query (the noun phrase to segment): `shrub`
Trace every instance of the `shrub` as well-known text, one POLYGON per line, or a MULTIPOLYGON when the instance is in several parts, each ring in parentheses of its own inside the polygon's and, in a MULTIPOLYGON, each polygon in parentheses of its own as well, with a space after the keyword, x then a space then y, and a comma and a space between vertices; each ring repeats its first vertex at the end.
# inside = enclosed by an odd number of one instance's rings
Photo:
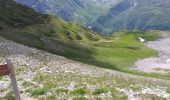
POLYGON ((66 95, 69 91, 70 90, 64 89, 58 89, 54 92, 59 93, 66 93, 66 95))
POLYGON ((32 97, 33 96, 43 95, 48 91, 44 88, 39 88, 34 90, 31 92, 32 97))
POLYGON ((68 37, 69 36, 72 34, 68 31, 65 31, 65 33, 68 37))
POLYGON ((73 37, 69 36, 68 37, 69 40, 73 40, 73 37))
POLYGON ((10 91, 10 92, 7 93, 5 97, 6 100, 15 100, 15 98, 14 93, 10 91))
POLYGON ((80 97, 74 97, 73 100, 88 100, 88 99, 82 96, 80 97))
POLYGON ((48 96, 47 99, 48 100, 56 100, 56 96, 54 95, 50 95, 52 96, 48 96))
POLYGON ((168 93, 170 93, 170 88, 167 88, 166 91, 168 93))
POLYGON ((31 83, 27 81, 25 81, 21 84, 25 87, 27 87, 31 85, 31 83))
POLYGON ((76 35, 76 37, 78 40, 82 40, 83 39, 80 35, 76 35))
POLYGON ((3 29, 0 25, 0 30, 2 30, 3 29))
POLYGON ((96 90, 92 93, 95 95, 102 94, 103 93, 107 93, 109 91, 107 89, 101 88, 99 89, 94 89, 96 90))
POLYGON ((87 93, 85 89, 81 88, 79 89, 75 89, 74 91, 70 92, 75 95, 83 95, 87 93))

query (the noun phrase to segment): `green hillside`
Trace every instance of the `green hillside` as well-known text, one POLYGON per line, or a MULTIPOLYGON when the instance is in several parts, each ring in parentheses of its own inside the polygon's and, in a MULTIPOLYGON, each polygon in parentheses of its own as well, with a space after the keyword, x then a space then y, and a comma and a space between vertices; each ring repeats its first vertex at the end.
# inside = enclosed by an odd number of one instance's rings
POLYGON ((46 45, 45 41, 52 40, 58 41, 59 40, 63 41, 64 40, 71 40, 68 42, 79 41, 95 41, 99 40, 100 37, 97 34, 87 30, 84 28, 76 24, 72 23, 67 23, 65 22, 61 19, 56 17, 45 15, 40 14, 31 9, 28 8, 20 5, 11 0, 1 0, 0 3, 1 8, 0 11, 0 19, 1 19, 0 23, 1 31, 1 35, 2 35, 10 39, 11 39, 15 40, 19 42, 23 42, 28 45, 33 45, 45 49, 46 45), (31 43, 26 43, 29 42, 31 43))
POLYGON ((148 40, 153 40, 159 37, 158 35, 140 32, 119 32, 112 36, 101 36, 96 33, 89 30, 79 25, 72 23, 68 23, 57 17, 45 15, 40 14, 31 9, 18 4, 11 0, 1 0, 0 5, 1 9, 0 10, 0 35, 8 39, 33 47, 48 51, 52 53, 67 57, 67 58, 96 66, 101 67, 132 73, 128 67, 132 65, 136 60, 156 55, 157 53, 150 49, 145 47, 143 43, 139 42, 138 37, 142 37, 148 40))

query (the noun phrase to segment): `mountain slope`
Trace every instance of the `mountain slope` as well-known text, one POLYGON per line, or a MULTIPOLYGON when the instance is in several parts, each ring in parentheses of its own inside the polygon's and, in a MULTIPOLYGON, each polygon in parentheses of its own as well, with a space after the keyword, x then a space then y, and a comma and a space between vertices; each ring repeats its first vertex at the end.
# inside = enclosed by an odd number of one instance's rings
POLYGON ((1 29, 0 31, 0 35, 12 40, 22 43, 26 45, 33 46, 42 49, 44 49, 57 54, 59 53, 68 57, 72 55, 73 54, 75 54, 75 57, 84 56, 85 58, 89 56, 90 55, 86 55, 86 52, 90 54, 90 50, 85 46, 81 45, 81 42, 86 43, 87 43, 91 41, 98 41, 101 37, 95 33, 88 30, 76 24, 72 23, 67 23, 61 19, 60 18, 46 15, 40 14, 31 9, 16 3, 12 0, 1 0, 0 3, 0 8, 1 6, 0 13, 0 25, 1 29), (62 50, 60 53, 59 49, 60 45, 63 45, 62 50), (84 51, 85 52, 80 52, 80 51, 84 51), (78 41, 80 42, 75 42, 78 41))
MULTIPOLYGON (((0 55, 1 63, 5 63, 5 60, 7 57, 10 58, 15 68, 16 76, 22 100, 37 100, 41 99, 45 100, 70 99, 77 100, 86 99, 95 100, 100 97, 97 96, 101 94, 100 99, 105 100, 109 100, 113 99, 124 100, 138 98, 145 99, 156 98, 160 100, 163 98, 165 99, 169 99, 170 94, 170 81, 154 79, 155 78, 150 78, 134 75, 124 73, 106 69, 100 68, 93 66, 70 60, 64 57, 58 56, 50 53, 25 46, 5 39, 0 37, 0 55)), ((13 100, 14 96, 12 91, 10 82, 8 77, 0 77, 0 100, 13 100)))
MULTIPOLYGON (((66 99, 80 100, 81 99, 118 99, 124 100, 129 99, 136 99, 136 94, 138 99, 148 99, 152 98, 163 99, 169 99, 170 88, 169 81, 152 78, 148 78, 141 76, 133 75, 129 74, 96 67, 95 66, 113 69, 134 74, 142 75, 164 79, 170 79, 169 75, 165 74, 161 75, 153 73, 149 74, 133 71, 129 71, 129 66, 133 65, 136 60, 156 55, 156 52, 148 48, 137 39, 140 37, 146 40, 154 40, 158 38, 158 36, 152 33, 152 34, 140 32, 129 32, 125 31, 116 33, 113 37, 101 36, 79 25, 72 23, 68 23, 57 17, 40 14, 29 8, 18 4, 12 0, 0 0, 0 55, 1 63, 5 63, 5 58, 11 58, 12 62, 15 67, 16 76, 22 98, 22 100, 43 99, 47 100, 66 99), (47 52, 25 46, 26 45, 49 51, 47 52), (82 62, 87 64, 83 64, 75 61, 69 60, 65 57, 82 62), (12 42, 1 37, 14 40, 12 42), (61 55, 66 57, 57 56, 56 54, 61 55), (14 41, 19 42, 20 44, 13 42, 14 41), (53 53, 53 54, 47 53, 49 52, 53 53), (92 65, 85 65, 90 64, 92 65)), ((0 77, 0 99, 10 100, 14 98, 12 91, 11 93, 9 77, 0 77)))
POLYGON ((35 9, 36 10, 40 12, 45 13, 56 15, 62 18, 67 21, 73 21, 83 25, 90 25, 100 16, 107 12, 113 5, 117 4, 117 3, 122 0, 61 0, 63 1, 59 0, 15 0, 19 3, 24 4, 35 9))
MULTIPOLYGON (((133 71, 129 71, 129 66, 132 66, 136 60, 156 55, 157 53, 151 49, 147 47, 139 41, 138 37, 141 37, 147 40, 153 40, 158 38, 158 34, 152 34, 140 32, 119 32, 112 36, 101 36, 96 33, 89 30, 77 24, 72 23, 68 23, 57 17, 40 14, 31 9, 17 3, 12 0, 1 0, 0 3, 1 7, 0 12, 2 12, 0 18, 1 18, 0 23, 0 35, 6 38, 23 44, 29 46, 48 51, 48 52, 60 55, 68 58, 74 60, 93 65, 100 67, 107 68, 130 73, 150 76, 157 77, 162 77, 158 75, 156 76, 151 74, 147 74, 133 71), (11 17, 11 16, 15 15, 17 16, 11 17)), ((169 76, 165 74, 164 79, 169 78, 169 76)), ((153 32, 156 33, 158 32, 153 32)))
POLYGON ((99 32, 110 33, 113 31, 116 31, 124 29, 133 30, 164 30, 169 31, 170 29, 170 6, 170 1, 168 0, 160 1, 162 0, 124 0, 122 2, 110 9, 109 13, 103 16, 102 16, 92 25, 94 30, 99 32))
POLYGON ((170 29, 170 25, 169 27, 170 21, 170 0, 163 0, 165 1, 159 0, 61 0, 63 1, 55 0, 17 0, 18 2, 29 6, 41 12, 48 13, 59 16, 63 18, 67 21, 72 21, 83 25, 92 27, 93 30, 98 32, 107 33, 112 33, 113 31, 124 30, 138 30, 142 31, 149 30, 162 30, 169 31, 170 29))

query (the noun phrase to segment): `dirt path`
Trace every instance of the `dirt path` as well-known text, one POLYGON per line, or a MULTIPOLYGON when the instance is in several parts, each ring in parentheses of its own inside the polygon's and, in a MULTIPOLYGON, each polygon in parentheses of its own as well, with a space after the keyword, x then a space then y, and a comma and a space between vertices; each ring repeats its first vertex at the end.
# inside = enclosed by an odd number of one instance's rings
POLYGON ((141 70, 140 71, 151 73, 149 72, 164 73, 170 72, 170 38, 163 38, 165 39, 160 39, 156 41, 151 41, 146 43, 147 46, 157 51, 158 53, 158 57, 153 57, 137 61, 135 64, 136 67, 137 65, 137 70, 141 70))

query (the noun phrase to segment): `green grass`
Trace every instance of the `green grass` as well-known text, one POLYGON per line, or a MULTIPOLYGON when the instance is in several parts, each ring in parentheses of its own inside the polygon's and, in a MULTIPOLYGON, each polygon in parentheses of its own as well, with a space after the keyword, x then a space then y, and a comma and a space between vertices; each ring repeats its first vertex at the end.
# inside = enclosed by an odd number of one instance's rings
POLYGON ((48 95, 47 100, 56 100, 56 96, 54 95, 50 96, 49 97, 48 95))
POLYGON ((170 93, 170 88, 167 88, 166 92, 170 93))
MULTIPOLYGON (((131 78, 127 76, 118 75, 112 76, 107 76, 109 75, 96 77, 88 75, 81 75, 70 72, 70 73, 63 72, 55 73, 47 73, 41 72, 31 81, 41 83, 43 87, 47 88, 50 93, 52 93, 51 96, 62 97, 62 99, 73 98, 77 99, 78 98, 84 98, 85 97, 92 100, 96 98, 96 97, 100 97, 105 100, 115 99, 122 100, 127 100, 127 96, 122 92, 118 89, 123 89, 135 92, 140 92, 144 89, 147 88, 151 89, 156 88, 160 89, 168 93, 168 91, 169 85, 165 83, 160 82, 156 82, 155 84, 155 80, 150 80, 143 78, 135 77, 131 78), (46 83, 57 84, 54 86, 47 86, 50 85, 46 83), (71 89, 67 88, 73 85, 73 84, 74 82, 74 86, 71 89), (107 96, 100 96, 104 93, 107 96), (42 74, 44 75, 39 78, 40 77, 38 76, 42 74), (165 90, 166 88, 167 90, 167 91, 165 90)), ((151 94, 146 94, 148 95, 139 96, 145 98, 146 98, 149 96, 154 96, 151 94)), ((33 92, 31 91, 26 92, 30 94, 33 92)), ((37 87, 32 85, 33 86, 30 87, 35 88, 37 87)), ((43 95, 41 96, 46 96, 47 94, 43 95)), ((34 96, 32 97, 36 97, 38 96, 34 96)))
POLYGON ((99 89, 95 89, 93 93, 95 95, 99 95, 103 93, 107 93, 109 91, 107 89, 103 88, 97 88, 99 89))
POLYGON ((157 53, 151 49, 146 47, 143 43, 139 42, 138 37, 142 37, 147 40, 154 40, 160 37, 158 34, 152 34, 141 32, 129 32, 125 31, 116 33, 108 38, 107 36, 102 36, 83 27, 74 23, 68 23, 57 17, 44 15, 38 13, 26 7, 20 6, 22 5, 17 4, 11 0, 6 1, 2 0, 1 3, 1 11, 5 13, 0 16, 1 20, 0 21, 0 25, 2 30, 0 30, 0 35, 6 38, 20 43, 29 46, 48 51, 48 52, 64 56, 70 59, 82 62, 87 64, 94 65, 99 67, 111 69, 115 70, 129 73, 134 74, 147 76, 159 78, 169 79, 169 75, 149 74, 132 71, 129 71, 129 67, 131 67, 136 60, 145 58, 153 56, 157 56, 157 53), (17 10, 5 9, 7 4, 11 4, 10 5, 17 10), (22 26, 17 26, 13 25, 14 23, 24 22, 22 26), (16 12, 18 17, 17 21, 10 15, 15 15, 16 12), (27 11, 32 15, 34 15, 30 17, 26 15, 27 11), (33 19, 37 19, 37 21, 28 21, 33 19), (39 20, 36 18, 39 14, 39 20))
POLYGON ((85 97, 81 96, 82 97, 74 97, 73 100, 89 100, 85 97))
POLYGON ((46 88, 39 88, 32 90, 31 95, 32 96, 36 96, 43 95, 47 92, 46 88))
MULTIPOLYGON (((95 59, 97 59, 99 61, 107 63, 109 68, 109 63, 111 65, 117 66, 118 67, 114 67, 117 68, 122 67, 120 68, 124 68, 123 69, 128 67, 133 64, 132 63, 138 59, 140 59, 156 55, 156 52, 144 46, 143 43, 138 42, 138 41, 135 35, 126 35, 128 36, 114 37, 113 39, 113 43, 109 44, 111 45, 109 47, 106 43, 107 46, 104 45, 106 44, 99 44, 94 48, 98 49, 96 50, 95 59)), ((114 68, 110 66, 112 70, 114 68)), ((107 68, 107 65, 106 66, 107 68)))
POLYGON ((6 95, 4 99, 9 100, 15 100, 15 97, 13 92, 11 91, 9 91, 6 95))
POLYGON ((71 92, 71 94, 76 95, 83 95, 87 93, 88 92, 84 89, 82 88, 78 88, 80 89, 77 89, 71 92))
POLYGON ((54 91, 58 94, 61 93, 66 93, 66 94, 70 91, 67 89, 58 89, 54 91))
POLYGON ((31 83, 27 81, 25 81, 21 84, 25 87, 27 87, 31 85, 31 83))

